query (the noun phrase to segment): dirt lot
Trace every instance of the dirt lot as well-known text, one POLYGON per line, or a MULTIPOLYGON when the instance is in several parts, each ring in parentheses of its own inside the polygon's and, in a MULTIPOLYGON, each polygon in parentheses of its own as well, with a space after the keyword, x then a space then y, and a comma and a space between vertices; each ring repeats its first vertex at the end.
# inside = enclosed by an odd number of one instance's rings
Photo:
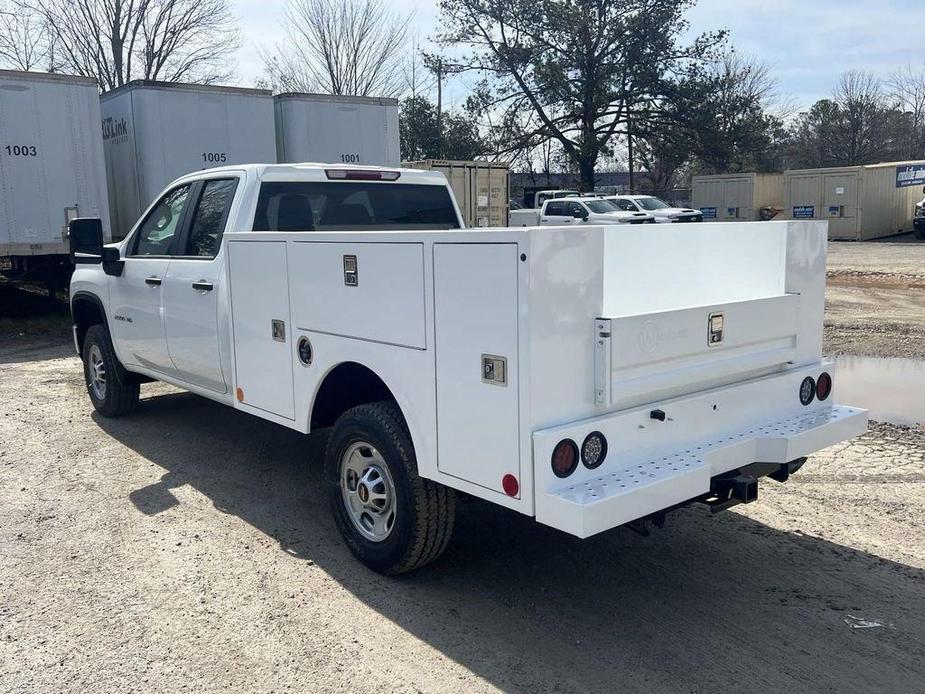
MULTIPOLYGON (((925 430, 877 424, 861 439, 823 451, 786 485, 765 482, 758 502, 717 516, 695 507, 672 514, 666 528, 644 539, 623 528, 582 542, 480 501, 461 505, 456 535, 442 561, 414 575, 390 580, 366 571, 343 548, 320 491, 318 462, 324 435, 309 438, 162 385, 145 386, 139 413, 115 422, 92 415, 78 364, 65 340, 18 333, 0 338, 0 692, 291 692, 316 691, 395 692, 491 691, 634 692, 924 692, 925 678, 925 430), (851 617, 874 620, 883 626, 852 630, 851 617)), ((921 355, 923 268, 923 246, 833 244, 827 346, 859 353, 921 355), (879 281, 889 311, 869 296, 873 279, 879 281), (876 326, 875 317, 900 328, 876 326)))
POLYGON ((849 354, 917 358, 925 358, 925 243, 913 241, 907 236, 893 242, 871 243, 830 243, 829 250, 826 331, 826 353, 831 354, 849 354))

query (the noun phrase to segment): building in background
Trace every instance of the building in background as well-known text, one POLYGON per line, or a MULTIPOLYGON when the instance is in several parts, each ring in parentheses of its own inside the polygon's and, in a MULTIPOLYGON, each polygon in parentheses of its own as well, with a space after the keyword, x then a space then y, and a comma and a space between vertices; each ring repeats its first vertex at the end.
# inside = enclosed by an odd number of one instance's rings
POLYGON ((887 163, 871 165, 822 169, 790 170, 783 175, 785 199, 785 214, 788 218, 825 220, 829 221, 829 238, 840 240, 866 240, 913 231, 916 206, 922 197, 922 189, 925 184, 925 160, 887 163))

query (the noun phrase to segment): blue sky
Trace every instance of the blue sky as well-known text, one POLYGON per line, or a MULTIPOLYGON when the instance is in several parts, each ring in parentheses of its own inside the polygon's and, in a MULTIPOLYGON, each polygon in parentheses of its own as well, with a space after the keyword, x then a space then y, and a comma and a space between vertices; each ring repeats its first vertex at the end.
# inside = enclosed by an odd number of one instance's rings
MULTIPOLYGON (((769 64, 783 94, 791 97, 797 107, 804 108, 830 93, 839 75, 849 69, 867 70, 883 77, 904 65, 925 66, 925 2, 917 0, 700 0, 688 16, 694 32, 727 27, 737 48, 742 53, 754 55, 769 64)), ((285 0, 230 0, 240 20, 245 42, 238 56, 240 83, 249 85, 262 73, 257 46, 271 47, 278 40, 280 23, 285 13, 285 0)), ((422 40, 434 31, 438 16, 435 0, 388 0, 396 9, 415 13, 414 27, 422 40)), ((450 87, 450 102, 464 99, 465 85, 450 87)))

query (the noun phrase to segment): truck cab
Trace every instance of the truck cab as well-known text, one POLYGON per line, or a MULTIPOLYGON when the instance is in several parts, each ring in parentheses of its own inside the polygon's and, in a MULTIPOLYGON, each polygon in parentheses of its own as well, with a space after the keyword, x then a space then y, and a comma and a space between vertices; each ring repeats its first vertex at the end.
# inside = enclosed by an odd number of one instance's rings
MULTIPOLYGON (((353 180, 356 169, 347 166, 326 169, 316 166, 248 166, 214 168, 177 179, 155 199, 123 241, 108 247, 117 250, 119 272, 101 273, 80 265, 71 280, 72 302, 96 301, 108 317, 115 353, 126 368, 149 371, 152 377, 172 379, 203 392, 229 397, 229 336, 225 328, 229 307, 227 268, 222 240, 225 230, 297 230, 461 228, 463 220, 442 174, 394 169, 377 171, 378 180, 353 180), (402 178, 400 187, 385 186, 402 178)), ((79 324, 75 338, 80 349, 84 333, 79 324)))

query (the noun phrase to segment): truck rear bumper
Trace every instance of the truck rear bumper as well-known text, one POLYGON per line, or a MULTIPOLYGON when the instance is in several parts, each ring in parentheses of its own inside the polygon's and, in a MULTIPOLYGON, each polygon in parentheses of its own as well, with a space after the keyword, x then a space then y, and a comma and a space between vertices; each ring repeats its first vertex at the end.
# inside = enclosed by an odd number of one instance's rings
MULTIPOLYGON (((757 462, 784 464, 865 432, 868 420, 868 411, 844 406, 827 406, 818 402, 816 407, 803 409, 797 413, 756 424, 745 424, 739 429, 715 434, 706 440, 691 437, 682 443, 676 441, 668 450, 651 447, 646 451, 622 455, 616 450, 622 434, 625 439, 632 428, 645 428, 637 413, 618 413, 580 424, 579 432, 570 432, 568 427, 537 433, 534 438, 534 458, 538 465, 547 465, 555 442, 570 434, 580 447, 583 440, 575 436, 590 426, 604 433, 611 449, 607 456, 609 463, 595 470, 587 470, 580 464, 572 478, 548 482, 547 490, 537 490, 536 517, 538 521, 582 538, 640 519, 709 494, 712 478, 757 462)), ((675 412, 682 428, 684 419, 695 419, 695 413, 684 412, 698 404, 702 396, 688 402, 670 403, 664 410, 675 412)), ((783 377, 773 378, 734 388, 711 395, 717 401, 729 400, 729 391, 752 390, 763 382, 792 379, 783 377)), ((673 421, 653 422, 653 426, 671 427, 673 421)))

